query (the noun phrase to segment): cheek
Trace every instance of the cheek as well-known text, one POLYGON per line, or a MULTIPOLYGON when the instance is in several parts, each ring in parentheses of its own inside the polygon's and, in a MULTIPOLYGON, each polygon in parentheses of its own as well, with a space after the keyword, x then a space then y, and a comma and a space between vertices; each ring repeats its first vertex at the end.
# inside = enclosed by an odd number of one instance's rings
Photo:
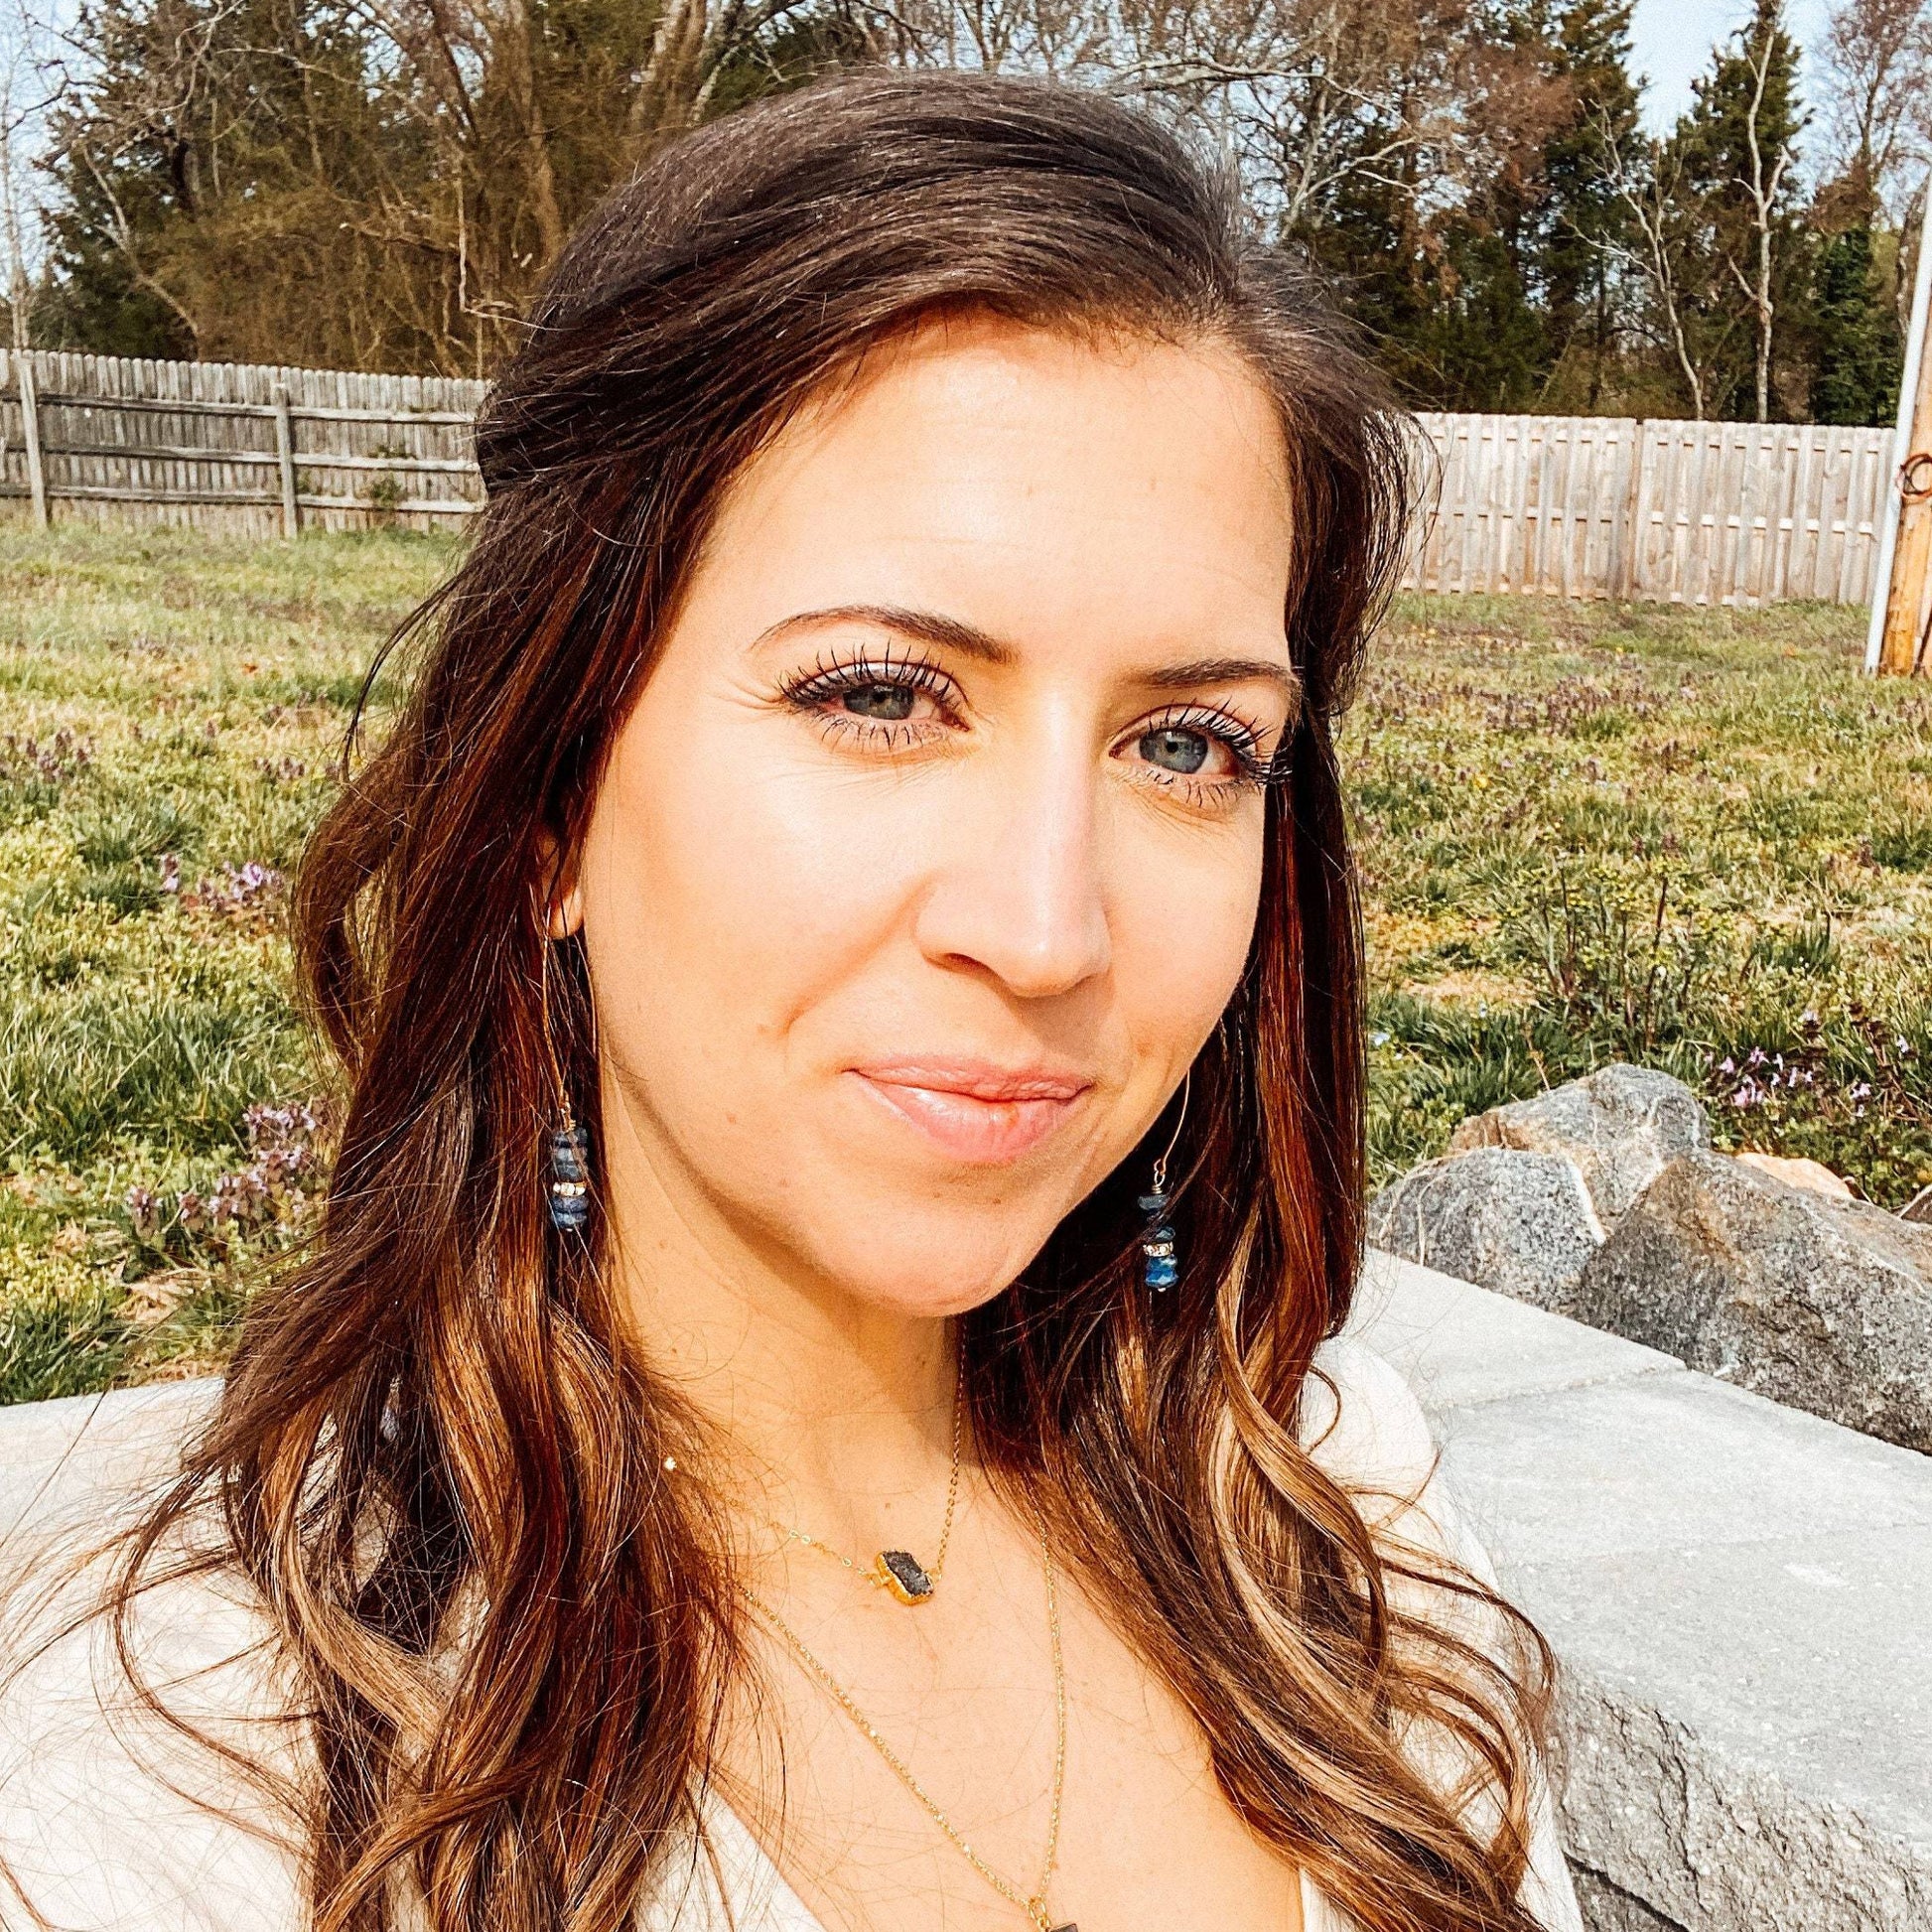
POLYGON ((1236 825, 1221 826, 1197 839, 1177 838, 1166 827, 1162 837, 1119 840, 1112 913, 1115 992, 1124 1032, 1142 1057, 1166 1077, 1175 1078, 1208 1036, 1237 987, 1249 956, 1261 893, 1264 831, 1262 807, 1256 802, 1236 825))
POLYGON ((686 703, 653 688, 619 738, 593 817, 583 865, 586 931, 610 1047, 631 1070, 669 1077, 685 1062, 713 1074, 791 1047, 798 1022, 852 974, 890 928, 904 892, 900 873, 908 847, 892 813, 863 809, 855 788, 810 771, 804 759, 760 742, 726 705, 686 703))

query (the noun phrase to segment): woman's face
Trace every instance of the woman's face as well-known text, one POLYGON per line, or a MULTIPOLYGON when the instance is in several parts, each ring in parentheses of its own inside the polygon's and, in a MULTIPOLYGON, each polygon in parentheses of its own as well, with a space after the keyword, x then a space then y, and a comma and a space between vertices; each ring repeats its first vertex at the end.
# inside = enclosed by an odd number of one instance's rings
POLYGON ((562 909, 585 933, 604 1062, 603 1177, 621 1248, 649 1254, 662 1210, 724 1266, 734 1254, 905 1314, 949 1314, 991 1299, 1147 1132, 1214 1027, 1241 974, 1256 921, 1265 808, 1258 777, 1297 704, 1283 623, 1293 533, 1284 443, 1266 394, 1231 352, 1130 342, 1098 344, 985 320, 949 320, 875 352, 857 378, 791 424, 734 483, 642 693, 615 741, 562 909))

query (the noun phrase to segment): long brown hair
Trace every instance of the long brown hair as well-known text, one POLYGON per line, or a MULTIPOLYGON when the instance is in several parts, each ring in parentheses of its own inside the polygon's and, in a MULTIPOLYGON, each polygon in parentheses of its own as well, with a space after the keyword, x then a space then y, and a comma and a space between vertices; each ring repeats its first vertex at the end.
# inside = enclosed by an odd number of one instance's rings
MULTIPOLYGON (((1331 731, 1393 572, 1408 506, 1403 423, 1280 256, 1249 235, 1231 188, 1153 121, 1095 95, 1042 83, 948 75, 872 75, 761 103, 688 136, 605 204, 569 245, 477 428, 488 505, 461 568, 413 621, 424 660, 393 735, 351 777, 311 845, 295 905, 301 973, 348 1090, 338 1163, 316 1248, 250 1308, 214 1421, 129 1551, 120 1612, 173 1525, 213 1507, 225 1564, 252 1581, 303 1692, 319 1774, 303 1796, 318 1925, 335 1932, 393 1924, 399 1881, 420 1894, 435 1932, 613 1932, 691 1829, 727 1683, 743 1662, 721 1527, 660 1473, 693 1426, 628 1345, 595 1240, 559 1239, 543 1211, 543 1151, 556 1103, 532 897, 544 851, 578 825, 724 485, 798 407, 886 335, 962 306, 1043 329, 1116 332, 1234 347, 1276 398, 1290 456, 1300 540, 1285 628, 1307 694, 1269 795, 1264 895, 1247 973, 1196 1066, 1180 1151, 1186 1258, 1178 1290, 1154 1302, 1135 1284, 1133 1182, 1125 1169, 1069 1217, 1022 1280, 962 1323, 973 1437, 995 1480, 1041 1503, 1131 1643, 1197 1719, 1229 1803, 1373 1932, 1528 1932, 1521 1883, 1543 1662, 1528 1635, 1499 1660, 1455 1630, 1457 1603, 1513 1628, 1483 1589, 1445 1568, 1377 1549, 1355 1500, 1322 1474, 1299 1441, 1313 1350, 1345 1320, 1362 1245, 1364 1072, 1359 922, 1331 731)), ((579 1115, 594 1121, 598 1085, 579 956, 563 948, 548 1028, 579 1115)))

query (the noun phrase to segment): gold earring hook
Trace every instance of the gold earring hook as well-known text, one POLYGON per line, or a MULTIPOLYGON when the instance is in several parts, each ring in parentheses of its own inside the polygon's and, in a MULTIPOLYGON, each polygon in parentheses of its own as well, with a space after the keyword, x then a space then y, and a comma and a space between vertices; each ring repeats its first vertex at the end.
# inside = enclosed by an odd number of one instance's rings
POLYGON ((549 937, 550 908, 547 904, 541 908, 538 922, 539 942, 542 949, 540 957, 540 1027, 565 1132, 575 1132, 575 1120, 568 1087, 556 1049, 554 1033, 551 1022, 550 967, 552 950, 558 942, 549 937))
POLYGON ((1166 1194, 1168 1167, 1177 1143, 1186 1114, 1191 1085, 1191 1064, 1183 1078, 1180 1107, 1168 1147, 1155 1164, 1153 1172, 1153 1191, 1158 1194, 1166 1194))

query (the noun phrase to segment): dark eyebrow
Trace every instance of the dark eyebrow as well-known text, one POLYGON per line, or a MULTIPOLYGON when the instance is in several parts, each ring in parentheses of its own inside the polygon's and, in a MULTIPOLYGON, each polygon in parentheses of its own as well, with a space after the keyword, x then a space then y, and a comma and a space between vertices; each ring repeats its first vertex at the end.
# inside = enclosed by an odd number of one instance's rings
MULTIPOLYGON (((794 614, 769 626, 756 641, 761 644, 795 627, 842 621, 867 622, 1000 666, 1011 666, 1019 656, 1013 646, 974 625, 939 614, 887 605, 858 604, 837 606, 794 614)), ((1155 667, 1135 674, 1135 681, 1160 691, 1192 689, 1203 685, 1257 680, 1277 685, 1292 705, 1300 705, 1302 680, 1289 665, 1265 658, 1213 657, 1155 667)))
POLYGON ((1275 684, 1294 706, 1300 703, 1302 682, 1291 666, 1270 659, 1217 657, 1159 667, 1140 674, 1140 681, 1158 690, 1184 689, 1201 685, 1255 680, 1275 684))
POLYGON ((768 627, 755 642, 761 644, 795 627, 834 622, 867 622, 1004 667, 1016 661, 1017 653, 1013 647, 976 626, 942 615, 888 605, 855 604, 823 608, 790 615, 768 627))

